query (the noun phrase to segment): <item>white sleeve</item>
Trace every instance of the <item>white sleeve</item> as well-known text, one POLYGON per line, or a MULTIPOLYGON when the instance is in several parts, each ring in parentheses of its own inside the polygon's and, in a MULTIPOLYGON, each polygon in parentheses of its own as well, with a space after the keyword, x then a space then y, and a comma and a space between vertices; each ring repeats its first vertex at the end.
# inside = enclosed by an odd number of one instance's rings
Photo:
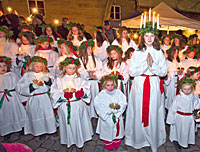
POLYGON ((118 109, 116 114, 114 115, 118 118, 122 115, 126 108, 127 104, 126 100, 126 96, 119 90, 119 102, 118 102, 120 106, 120 109, 118 109))
POLYGON ((167 117, 166 123, 170 124, 174 124, 176 120, 177 105, 178 96, 176 96, 173 101, 169 109, 167 117))

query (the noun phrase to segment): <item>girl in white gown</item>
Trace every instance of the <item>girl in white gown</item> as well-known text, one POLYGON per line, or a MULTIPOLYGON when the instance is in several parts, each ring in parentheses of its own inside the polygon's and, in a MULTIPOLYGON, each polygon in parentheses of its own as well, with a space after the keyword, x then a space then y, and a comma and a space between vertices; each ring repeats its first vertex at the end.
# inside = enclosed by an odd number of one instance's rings
POLYGON ((110 150, 120 147, 121 141, 121 140, 124 136, 124 124, 122 115, 126 108, 127 103, 126 98, 126 96, 118 89, 117 88, 117 77, 113 75, 111 76, 107 75, 109 76, 104 76, 101 81, 102 86, 103 90, 96 96, 94 102, 95 110, 96 110, 99 117, 96 132, 100 135, 100 139, 104 140, 105 149, 110 150))
POLYGON ((164 36, 163 34, 161 39, 162 41, 162 45, 160 47, 164 52, 164 53, 167 59, 167 53, 166 52, 171 46, 171 41, 173 37, 172 36, 168 34, 164 34, 164 36))
POLYGON ((67 57, 64 61, 60 63, 60 68, 62 68, 63 72, 61 76, 55 79, 55 80, 51 88, 51 96, 53 100, 53 108, 58 108, 58 112, 60 127, 60 134, 61 144, 66 144, 68 148, 69 147, 74 144, 79 148, 83 147, 85 142, 92 139, 93 131, 86 103, 89 104, 90 102, 90 85, 84 80, 80 78, 77 72, 77 68, 81 65, 78 59, 70 58, 72 57, 67 57))
MULTIPOLYGON (((56 132, 56 122, 50 98, 48 94, 50 87, 52 83, 52 80, 48 73, 46 69, 47 61, 45 58, 34 56, 29 60, 27 64, 29 65, 29 72, 25 73, 22 78, 21 78, 17 84, 17 91, 22 95, 29 98, 27 98, 26 108, 27 114, 27 118, 25 122, 25 134, 31 134, 35 136, 37 136, 45 134, 50 134, 56 132)), ((44 139, 45 135, 44 136, 40 136, 40 139, 44 139)))

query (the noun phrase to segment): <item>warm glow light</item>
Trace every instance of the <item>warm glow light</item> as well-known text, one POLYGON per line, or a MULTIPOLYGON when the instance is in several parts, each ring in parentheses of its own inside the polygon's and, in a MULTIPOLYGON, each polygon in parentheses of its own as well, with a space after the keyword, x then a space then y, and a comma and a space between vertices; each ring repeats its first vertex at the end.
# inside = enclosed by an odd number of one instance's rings
POLYGON ((59 20, 57 19, 55 19, 54 22, 56 25, 59 24, 59 20))
POLYGON ((8 7, 7 10, 9 13, 13 10, 12 9, 11 7, 8 7))
POLYGON ((30 22, 32 21, 31 17, 27 17, 27 21, 30 22))
POLYGON ((133 35, 134 39, 138 39, 138 34, 136 33, 133 35))
POLYGON ((37 13, 38 12, 37 8, 33 8, 32 11, 33 13, 37 13))

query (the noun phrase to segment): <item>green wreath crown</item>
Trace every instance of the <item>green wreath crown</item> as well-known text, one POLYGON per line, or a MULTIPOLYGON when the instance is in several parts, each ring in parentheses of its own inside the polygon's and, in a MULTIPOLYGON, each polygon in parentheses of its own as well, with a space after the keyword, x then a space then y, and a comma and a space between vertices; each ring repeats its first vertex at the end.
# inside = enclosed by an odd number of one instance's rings
POLYGON ((195 80, 190 78, 186 76, 180 80, 178 84, 179 89, 181 89, 182 85, 187 83, 192 85, 194 89, 196 86, 196 81, 195 80))
POLYGON ((13 35, 13 31, 8 28, 9 27, 4 26, 0 26, 0 31, 5 32, 8 37, 11 37, 13 35))
POLYGON ((52 43, 53 41, 54 40, 50 37, 46 35, 40 35, 39 38, 35 39, 34 42, 36 45, 40 43, 47 42, 52 43))
POLYGON ((135 51, 135 49, 131 47, 130 48, 129 47, 125 53, 125 56, 129 55, 130 53, 135 51))
POLYGON ((75 59, 71 57, 67 57, 64 61, 60 62, 59 67, 61 69, 63 69, 64 66, 68 66, 70 64, 75 64, 77 67, 81 65, 80 64, 79 59, 75 59))
POLYGON ((124 30, 128 30, 126 31, 130 32, 130 29, 125 26, 121 26, 123 27, 119 27, 118 33, 121 34, 124 30))
POLYGON ((21 32, 17 35, 20 37, 24 36, 28 37, 32 37, 30 38, 34 39, 34 34, 33 33, 29 31, 24 31, 26 32, 21 32))
POLYGON ((33 31, 33 26, 31 25, 25 24, 25 23, 21 25, 21 29, 26 29, 32 31, 33 31))
POLYGON ((123 54, 123 52, 121 48, 119 46, 115 45, 111 45, 106 48, 108 49, 106 49, 108 54, 110 54, 111 51, 114 50, 120 53, 121 54, 123 54))
POLYGON ((182 53, 185 55, 186 55, 192 52, 195 52, 195 55, 198 53, 199 49, 195 47, 191 47, 193 46, 189 47, 182 53))
POLYGON ((186 77, 190 77, 194 75, 195 73, 200 72, 200 67, 194 67, 194 70, 187 73, 186 72, 186 77))
POLYGON ((103 28, 101 27, 97 27, 96 25, 92 27, 94 28, 93 29, 96 31, 98 31, 105 34, 107 36, 108 35, 106 31, 100 28, 103 28))
POLYGON ((109 80, 114 80, 116 83, 117 85, 117 75, 105 75, 105 77, 104 75, 100 81, 101 85, 103 85, 104 81, 109 80))
POLYGON ((146 26, 144 29, 144 24, 142 27, 139 32, 139 34, 151 33, 155 34, 159 34, 159 30, 155 27, 157 27, 157 23, 156 22, 154 27, 156 28, 152 28, 152 22, 146 22, 146 26))
POLYGON ((81 52, 81 50, 87 49, 88 46, 90 46, 94 47, 94 41, 91 39, 90 38, 89 40, 82 42, 79 48, 79 52, 81 52))
POLYGON ((11 64, 11 58, 4 56, 0 56, 0 62, 5 62, 7 64, 11 64))
POLYGON ((77 51, 77 47, 73 45, 74 44, 70 41, 68 41, 62 38, 63 39, 58 40, 58 43, 59 45, 64 44, 74 51, 77 51))
POLYGON ((46 28, 49 27, 53 29, 54 27, 50 24, 41 24, 43 25, 38 26, 42 28, 42 32, 44 33, 46 28))
POLYGON ((169 52, 177 50, 180 50, 180 47, 178 46, 171 46, 166 52, 168 55, 169 53, 169 52))
POLYGON ((48 61, 44 58, 43 57, 36 56, 32 57, 29 61, 28 59, 26 63, 28 66, 32 63, 35 62, 39 62, 44 63, 45 66, 47 66, 48 61))
POLYGON ((69 30, 73 29, 71 28, 73 27, 77 27, 79 30, 84 31, 84 30, 83 26, 79 23, 75 23, 71 22, 70 23, 65 25, 65 27, 69 30))
POLYGON ((162 35, 161 39, 163 40, 167 37, 169 37, 170 40, 174 39, 173 38, 173 36, 169 34, 165 34, 163 35, 162 35))
POLYGON ((178 34, 174 34, 173 37, 174 40, 176 38, 180 40, 182 39, 182 36, 178 34))

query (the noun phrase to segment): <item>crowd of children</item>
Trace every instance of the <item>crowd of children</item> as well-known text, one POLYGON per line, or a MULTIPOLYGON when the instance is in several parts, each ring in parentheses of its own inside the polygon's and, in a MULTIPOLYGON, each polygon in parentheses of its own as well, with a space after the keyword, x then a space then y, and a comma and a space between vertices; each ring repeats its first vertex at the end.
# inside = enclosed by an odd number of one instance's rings
POLYGON ((162 35, 162 44, 161 46, 158 37, 158 29, 151 27, 152 22, 147 22, 147 27, 140 30, 141 37, 140 44, 137 46, 133 40, 128 37, 128 29, 124 27, 119 28, 120 37, 116 39, 110 44, 107 34, 103 28, 94 26, 95 36, 94 40, 85 38, 83 34, 83 27, 78 23, 71 23, 67 24, 69 31, 68 37, 63 38, 57 33, 51 25, 42 25, 42 35, 36 36, 32 30, 31 25, 23 25, 19 36, 15 42, 8 39, 12 36, 12 32, 7 26, 0 26, 0 135, 4 137, 5 141, 8 141, 12 133, 17 132, 20 134, 39 136, 39 140, 44 140, 46 134, 52 134, 56 132, 58 127, 60 132, 60 143, 67 145, 68 148, 74 145, 79 149, 83 147, 85 142, 91 140, 95 132, 99 134, 99 138, 104 141, 105 149, 110 150, 117 149, 121 143, 121 139, 125 137, 125 144, 134 148, 139 149, 146 146, 150 146, 153 152, 156 152, 158 147, 166 142, 165 124, 170 124, 170 133, 169 138, 176 146, 179 151, 182 147, 187 148, 189 144, 195 144, 195 132, 198 128, 198 115, 200 108, 200 104, 198 95, 200 91, 199 78, 200 66, 200 44, 198 44, 195 36, 191 37, 189 46, 181 46, 183 39, 180 35, 162 35), (97 128, 93 131, 92 120, 97 120, 97 128), (171 40, 175 40, 172 45, 171 40), (196 110, 196 114, 192 114, 196 110))

